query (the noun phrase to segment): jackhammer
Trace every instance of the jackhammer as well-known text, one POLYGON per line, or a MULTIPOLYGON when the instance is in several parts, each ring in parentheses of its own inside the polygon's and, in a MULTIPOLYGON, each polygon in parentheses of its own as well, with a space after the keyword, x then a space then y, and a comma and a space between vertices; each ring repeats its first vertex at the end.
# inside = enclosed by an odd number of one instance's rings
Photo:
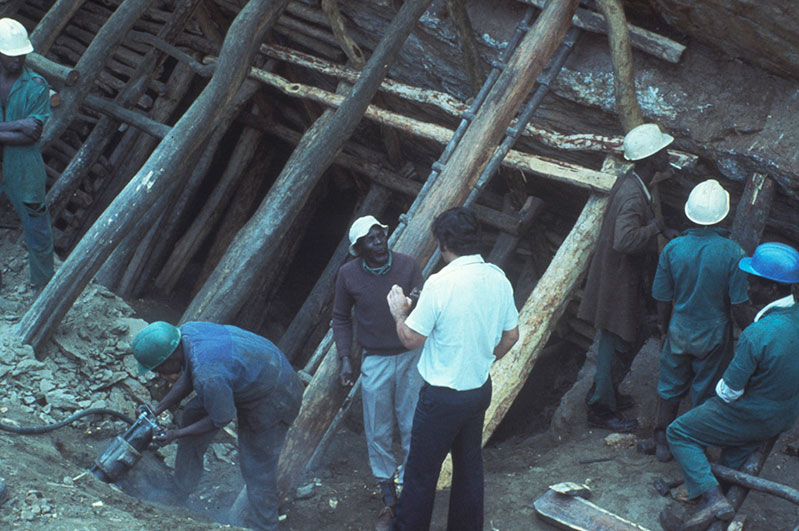
POLYGON ((147 405, 143 405, 138 409, 139 415, 137 419, 123 434, 116 437, 96 460, 90 470, 96 477, 105 482, 110 483, 115 482, 135 465, 142 456, 141 452, 145 450, 151 442, 165 439, 166 431, 158 425, 158 420, 151 407, 147 405))

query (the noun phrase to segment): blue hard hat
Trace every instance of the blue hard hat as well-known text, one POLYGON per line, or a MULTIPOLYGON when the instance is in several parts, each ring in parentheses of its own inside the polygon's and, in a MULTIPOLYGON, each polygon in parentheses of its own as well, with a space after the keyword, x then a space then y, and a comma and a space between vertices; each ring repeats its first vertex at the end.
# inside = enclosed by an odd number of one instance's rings
POLYGON ((739 263, 739 268, 745 272, 781 283, 799 283, 799 252, 791 246, 775 242, 768 242, 758 246, 751 257, 743 257, 739 263))

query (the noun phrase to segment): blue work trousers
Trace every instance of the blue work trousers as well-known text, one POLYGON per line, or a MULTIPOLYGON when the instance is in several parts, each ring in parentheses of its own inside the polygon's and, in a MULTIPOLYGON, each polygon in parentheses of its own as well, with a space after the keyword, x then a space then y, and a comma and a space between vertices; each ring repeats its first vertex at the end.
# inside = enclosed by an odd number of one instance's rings
POLYGON ((438 478, 442 464, 448 452, 452 453, 452 483, 449 506, 447 530, 460 531, 483 530, 483 488, 482 433, 485 412, 491 401, 491 384, 490 377, 482 387, 473 390, 461 391, 424 384, 421 391, 414 416, 410 451, 407 461, 404 486, 392 526, 393 531, 421 531, 429 529, 431 520, 438 478))
POLYGON ((28 250, 30 281, 32 285, 37 287, 46 285, 54 273, 54 247, 50 216, 46 203, 34 204, 21 202, 11 194, 5 185, 0 184, 0 195, 5 192, 12 206, 21 220, 28 250))
POLYGON ((756 424, 746 425, 733 417, 728 407, 717 397, 713 397, 679 417, 669 425, 666 432, 670 450, 682 470, 689 498, 694 498, 719 484, 712 473, 710 464, 704 450, 709 446, 722 448, 720 464, 738 470, 746 460, 763 442, 774 434, 760 431, 756 424))
MULTIPOLYGON (((240 468, 247 487, 247 496, 249 504, 249 513, 248 524, 254 529, 274 531, 278 530, 278 504, 277 471, 278 459, 290 424, 280 420, 275 421, 271 406, 268 400, 261 400, 257 405, 238 415, 238 439, 240 468)), ((218 430, 213 430, 200 435, 178 439, 178 448, 175 464, 175 482, 187 494, 196 489, 202 476, 204 455, 218 430)), ((208 415, 199 398, 195 397, 185 406, 182 426, 188 426, 208 415)))

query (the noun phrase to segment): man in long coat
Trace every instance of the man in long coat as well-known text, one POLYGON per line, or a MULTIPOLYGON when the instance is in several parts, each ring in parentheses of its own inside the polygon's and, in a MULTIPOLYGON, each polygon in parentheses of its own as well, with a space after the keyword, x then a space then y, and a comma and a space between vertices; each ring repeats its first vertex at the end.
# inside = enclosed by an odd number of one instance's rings
POLYGON ((656 236, 660 233, 670 237, 674 232, 655 216, 648 187, 656 173, 668 169, 668 156, 665 149, 673 140, 672 136, 662 133, 656 124, 643 124, 631 130, 624 138, 625 158, 636 162, 634 168, 618 179, 611 190, 608 209, 603 220, 596 251, 591 263, 582 301, 578 311, 578 317, 591 323, 599 331, 596 374, 593 388, 588 397, 588 421, 591 425, 619 432, 631 432, 637 428, 637 421, 623 418, 619 412, 633 405, 629 397, 617 396, 617 387, 629 370, 634 356, 633 347, 637 340, 649 290, 644 284, 644 272, 650 263, 653 267, 656 250, 656 236))

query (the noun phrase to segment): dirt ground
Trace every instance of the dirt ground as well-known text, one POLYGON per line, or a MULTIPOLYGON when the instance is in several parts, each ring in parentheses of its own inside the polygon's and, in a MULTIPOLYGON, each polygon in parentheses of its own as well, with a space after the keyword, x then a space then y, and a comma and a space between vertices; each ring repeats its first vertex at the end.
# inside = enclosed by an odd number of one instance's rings
MULTIPOLYGON (((10 497, 0 508, 0 527, 7 529, 88 530, 213 529, 226 527, 227 511, 242 486, 232 435, 222 432, 206 456, 206 476, 185 507, 168 505, 169 464, 174 460, 174 445, 144 456, 119 487, 99 481, 86 471, 112 438, 126 429, 122 421, 88 418, 44 435, 21 435, 0 431, 0 475, 9 487, 10 497)), ((504 441, 490 443, 485 451, 486 530, 543 530, 555 528, 539 519, 532 503, 554 483, 571 481, 591 486, 594 503, 648 529, 659 529, 657 513, 670 502, 651 487, 656 477, 675 479, 680 475, 675 463, 663 464, 635 450, 636 437, 618 437, 585 427, 583 399, 594 369, 591 351, 572 388, 561 397, 518 406, 508 420, 515 425, 503 426, 504 441)), ((0 251, 3 255, 3 286, 0 292, 0 420, 6 424, 35 425, 51 423, 85 407, 107 407, 132 415, 136 404, 164 390, 157 380, 147 381, 138 375, 127 354, 131 337, 145 324, 125 302, 98 285, 89 286, 56 333, 41 362, 15 339, 15 325, 31 304, 33 293, 26 286, 26 260, 15 230, 0 230, 0 251)), ((281 508, 283 530, 349 530, 370 529, 380 508, 380 498, 370 475, 357 402, 321 459, 319 467, 304 478, 298 491, 287 498, 281 508)), ((639 436, 647 436, 651 425, 657 349, 652 341, 641 351, 623 388, 638 400, 639 436)), ((793 530, 799 520, 797 506, 767 495, 753 494, 743 507, 749 530, 793 530)), ((780 438, 762 476, 799 487, 799 458, 785 454, 786 445, 797 446, 799 435, 796 429, 780 438)), ((445 529, 447 490, 438 494, 432 529, 445 529)), ((540 365, 540 372, 558 371, 558 360, 540 365)), ((543 375, 541 383, 553 379, 543 375)))

